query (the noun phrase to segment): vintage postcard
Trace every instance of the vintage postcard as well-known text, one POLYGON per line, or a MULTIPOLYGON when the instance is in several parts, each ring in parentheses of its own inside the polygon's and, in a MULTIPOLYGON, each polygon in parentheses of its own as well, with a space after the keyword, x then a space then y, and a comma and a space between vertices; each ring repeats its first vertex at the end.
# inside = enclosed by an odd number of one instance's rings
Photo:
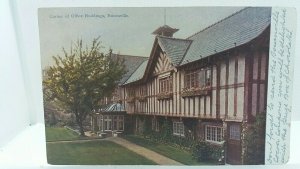
POLYGON ((92 7, 88 8, 39 8, 40 43, 42 67, 45 124, 48 164, 57 165, 209 165, 285 164, 288 160, 289 152, 289 137, 294 49, 295 45, 295 26, 296 10, 289 8, 255 7, 137 7, 101 8, 92 7))

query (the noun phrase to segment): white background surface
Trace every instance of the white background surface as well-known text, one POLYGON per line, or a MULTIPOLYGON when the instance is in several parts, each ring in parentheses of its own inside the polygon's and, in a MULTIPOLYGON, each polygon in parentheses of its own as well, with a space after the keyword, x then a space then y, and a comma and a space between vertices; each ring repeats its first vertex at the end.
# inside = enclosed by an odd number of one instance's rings
MULTIPOLYGON (((295 0, 285 1, 274 0, 271 2, 266 0, 264 1, 244 1, 224 0, 215 2, 207 1, 197 1, 195 0, 187 2, 183 1, 152 1, 140 3, 137 1, 112 1, 78 0, 69 1, 65 0, 41 0, 37 1, 31 0, 24 1, 18 0, 11 1, 7 0, 1 0, 0 5, 0 105, 0 168, 65 168, 75 168, 69 166, 47 166, 46 161, 45 136, 44 135, 41 81, 40 60, 39 47, 37 9, 40 7, 69 7, 126 6, 213 6, 230 6, 234 5, 239 6, 281 6, 296 7, 299 12, 300 8, 300 1, 295 0)), ((243 166, 243 168, 300 168, 300 145, 299 147, 300 137, 297 131, 300 131, 300 107, 298 100, 300 95, 299 90, 300 79, 297 73, 299 70, 299 48, 296 48, 293 102, 291 142, 291 157, 288 165, 280 166, 243 166)), ((105 166, 105 168, 114 168, 117 166, 105 166)), ((299 44, 299 36, 297 36, 296 44, 299 44)), ((89 168, 99 168, 99 166, 92 166, 89 168)), ((219 168, 217 167, 201 167, 202 168, 219 168)), ((82 166, 78 166, 76 168, 87 168, 82 166)), ((299 25, 296 31, 299 33, 299 25)), ((133 168, 140 168, 140 166, 136 166, 133 168)), ((295 24, 299 23, 299 18, 295 24)))

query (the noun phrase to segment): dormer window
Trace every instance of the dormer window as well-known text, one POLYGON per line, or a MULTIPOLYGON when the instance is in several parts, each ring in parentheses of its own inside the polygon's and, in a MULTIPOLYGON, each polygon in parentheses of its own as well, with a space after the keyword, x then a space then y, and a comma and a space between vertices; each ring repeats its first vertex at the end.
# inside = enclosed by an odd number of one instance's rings
POLYGON ((204 68, 196 70, 188 71, 185 72, 184 81, 184 88, 182 89, 181 96, 183 97, 187 97, 202 96, 209 95, 211 92, 211 69, 209 68, 204 68))
POLYGON ((173 95, 173 80, 172 76, 167 76, 169 77, 166 77, 159 79, 159 92, 157 96, 157 99, 160 100, 168 99, 172 99, 173 95))
POLYGON ((206 68, 204 69, 188 71, 185 73, 184 80, 185 83, 184 84, 185 88, 189 89, 192 88, 200 88, 209 87, 211 84, 211 70, 210 68, 206 68))
POLYGON ((170 76, 171 77, 166 77, 159 80, 159 89, 160 93, 169 93, 173 91, 173 86, 172 77, 170 76))

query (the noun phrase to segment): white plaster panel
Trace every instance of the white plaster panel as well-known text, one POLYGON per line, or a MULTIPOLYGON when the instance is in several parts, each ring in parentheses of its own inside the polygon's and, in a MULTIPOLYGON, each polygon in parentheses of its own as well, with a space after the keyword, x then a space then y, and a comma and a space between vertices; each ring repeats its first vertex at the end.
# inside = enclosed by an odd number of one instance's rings
POLYGON ((206 98, 206 114, 209 115, 210 113, 210 98, 208 95, 206 98))
POLYGON ((223 61, 220 65, 220 84, 221 86, 225 85, 226 79, 226 65, 223 61))
POLYGON ((200 102, 201 105, 199 106, 201 107, 200 112, 201 116, 204 116, 204 97, 201 97, 200 102))
POLYGON ((266 76, 265 78, 266 74, 266 65, 267 67, 266 62, 266 56, 267 55, 263 54, 261 60, 261 79, 264 80, 265 80, 266 76))
POLYGON ((241 119, 243 118, 244 106, 244 87, 240 87, 238 88, 237 89, 237 117, 241 119))
POLYGON ((161 103, 160 107, 161 105, 160 109, 160 113, 164 114, 165 112, 166 107, 165 104, 166 101, 165 100, 161 100, 160 103, 161 103))
POLYGON ((181 96, 180 100, 181 110, 180 109, 181 112, 179 113, 183 114, 185 112, 184 107, 184 100, 181 96))
POLYGON ((258 77, 258 61, 257 52, 254 56, 253 63, 253 79, 257 79, 258 77))
POLYGON ((235 69, 235 58, 233 57, 232 56, 229 60, 229 67, 228 82, 229 86, 230 84, 234 84, 235 69))
POLYGON ((228 89, 228 115, 229 117, 233 117, 234 113, 234 90, 235 89, 232 88, 228 89))
POLYGON ((182 89, 184 86, 184 72, 180 72, 181 80, 180 84, 181 82, 181 88, 178 90, 182 90, 182 89))
POLYGON ((224 114, 225 112, 225 89, 220 89, 220 114, 224 114))
POLYGON ((190 106, 189 104, 190 108, 190 116, 193 116, 194 112, 194 103, 193 99, 190 99, 190 106))
POLYGON ((200 102, 199 101, 199 97, 196 97, 195 100, 195 116, 197 117, 199 113, 199 106, 200 102))
POLYGON ((252 115, 255 116, 256 114, 257 100, 257 84, 253 84, 252 91, 252 115))
POLYGON ((184 115, 187 115, 189 108, 188 110, 189 106, 189 102, 188 99, 184 99, 185 108, 184 111, 184 115))
POLYGON ((244 78, 245 74, 245 57, 241 56, 243 57, 238 57, 238 80, 237 78, 238 83, 244 83, 245 77, 244 78))
POLYGON ((164 115, 167 115, 169 111, 169 107, 168 103, 169 105, 169 100, 164 100, 164 103, 163 107, 164 111, 164 115))
POLYGON ((215 117, 216 115, 216 90, 212 90, 212 116, 215 117))
POLYGON ((217 73, 216 69, 216 66, 213 66, 212 80, 212 86, 215 87, 216 87, 216 76, 217 78, 216 71, 217 73))

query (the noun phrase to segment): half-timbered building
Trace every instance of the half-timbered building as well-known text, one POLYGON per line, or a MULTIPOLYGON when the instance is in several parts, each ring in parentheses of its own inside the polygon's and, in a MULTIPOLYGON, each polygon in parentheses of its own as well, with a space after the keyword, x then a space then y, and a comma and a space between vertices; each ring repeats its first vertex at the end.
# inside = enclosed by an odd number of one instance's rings
POLYGON ((244 126, 253 122, 256 115, 260 113, 265 113, 267 98, 267 84, 270 30, 271 8, 254 8, 250 7, 237 12, 185 39, 174 38, 173 34, 178 30, 165 25, 154 31, 155 38, 150 55, 148 60, 143 61, 131 75, 119 88, 125 93, 121 99, 128 116, 130 116, 133 127, 132 132, 141 132, 145 120, 151 121, 152 130, 159 132, 161 126, 159 119, 171 119, 173 136, 184 137, 189 133, 195 140, 203 140, 217 145, 226 143, 226 162, 232 164, 243 164, 242 154, 243 140, 242 131, 244 126))

